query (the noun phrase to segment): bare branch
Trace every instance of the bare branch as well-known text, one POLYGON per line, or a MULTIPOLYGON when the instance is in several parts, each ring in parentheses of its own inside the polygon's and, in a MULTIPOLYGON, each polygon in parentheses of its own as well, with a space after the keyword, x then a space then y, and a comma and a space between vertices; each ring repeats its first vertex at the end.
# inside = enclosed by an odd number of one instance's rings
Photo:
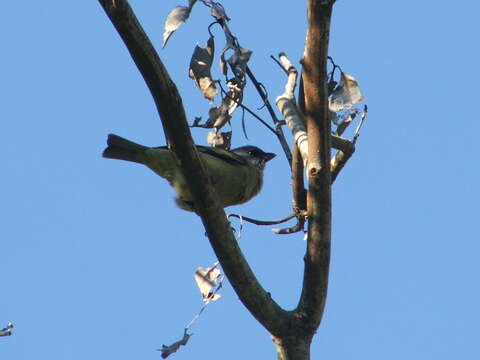
MULTIPOLYGON (((355 145, 358 138, 360 134, 360 130, 365 122, 366 117, 368 113, 368 108, 365 104, 363 113, 360 121, 355 130, 354 135, 352 141, 348 140, 336 135, 332 135, 332 147, 339 150, 335 156, 331 160, 331 179, 332 183, 335 181, 338 175, 345 165, 355 152, 355 145)), ((339 126, 340 131, 336 132, 340 134, 351 122, 350 122, 341 127, 339 126)), ((354 116, 350 117, 353 121, 354 116)), ((351 114, 354 115, 355 113, 351 114)))
POLYGON ((360 131, 365 121, 366 117, 368 113, 368 108, 366 104, 364 107, 364 109, 363 114, 362 114, 360 122, 356 128, 355 131, 352 141, 355 145, 358 138, 360 135, 360 131))
POLYGON ((331 182, 333 183, 336 179, 338 175, 345 165, 346 163, 351 157, 355 151, 355 147, 354 143, 348 140, 338 136, 332 134, 332 147, 339 150, 335 156, 331 160, 331 182))
POLYGON ((297 223, 292 227, 284 229, 272 229, 277 234, 290 234, 305 230, 304 229, 304 225, 306 220, 306 203, 307 193, 304 186, 304 179, 303 170, 304 172, 303 160, 297 146, 295 144, 294 147, 292 162, 292 192, 293 196, 292 207, 293 211, 297 218, 297 223))
POLYGON ((348 151, 346 152, 342 151, 338 151, 336 155, 331 159, 331 166, 332 170, 331 175, 332 183, 335 181, 340 172, 351 157, 353 155, 355 148, 352 148, 352 151, 348 151))
POLYGON ((228 218, 233 217, 252 223, 256 225, 262 225, 266 226, 271 225, 275 225, 286 222, 287 221, 293 219, 297 215, 293 214, 287 216, 287 217, 277 220, 273 220, 269 221, 259 220, 235 214, 230 214, 229 213, 228 218))
POLYGON ((219 205, 218 197, 213 188, 194 147, 180 96, 176 87, 172 81, 153 47, 126 0, 98 0, 119 33, 147 84, 154 99, 170 146, 177 158, 180 166, 184 174, 188 174, 185 178, 193 196, 196 207, 196 211, 201 217, 211 244, 227 276, 240 299, 255 318, 273 334, 281 333, 287 325, 287 313, 277 305, 259 283, 245 259, 231 230, 224 211, 219 205))
POLYGON ((284 134, 282 129, 279 125, 279 121, 272 106, 269 101, 265 90, 262 86, 257 80, 252 72, 248 66, 246 68, 246 72, 248 76, 254 85, 256 89, 263 101, 276 127, 276 133, 283 150, 286 156, 288 162, 291 167, 292 157, 289 146, 287 142, 284 134))
POLYGON ((325 3, 314 0, 308 0, 308 8, 307 12, 308 24, 302 75, 304 87, 305 113, 309 143, 307 172, 309 189, 307 198, 308 220, 308 238, 302 294, 296 312, 304 321, 303 330, 312 337, 322 317, 326 299, 330 257, 331 225, 331 184, 330 163, 331 141, 331 123, 329 119, 327 77, 327 62, 330 21, 332 10, 332 2, 325 3))
POLYGON ((306 165, 308 157, 308 139, 304 121, 300 112, 298 111, 294 94, 297 78, 297 69, 293 66, 284 53, 280 53, 279 56, 280 62, 284 70, 286 70, 288 74, 287 83, 285 86, 285 92, 276 99, 276 103, 278 108, 284 117, 286 123, 291 130, 295 142, 295 146, 297 146, 303 159, 304 166, 306 165))

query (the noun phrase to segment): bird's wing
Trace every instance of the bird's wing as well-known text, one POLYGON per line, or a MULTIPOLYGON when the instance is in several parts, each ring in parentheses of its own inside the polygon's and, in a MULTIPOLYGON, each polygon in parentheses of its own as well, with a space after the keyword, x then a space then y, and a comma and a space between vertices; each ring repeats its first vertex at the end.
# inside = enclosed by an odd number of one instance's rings
MULTIPOLYGON (((209 146, 196 145, 197 150, 200 154, 204 154, 224 161, 230 164, 235 165, 248 165, 247 161, 239 155, 233 152, 219 148, 207 147, 209 146)), ((157 147, 152 148, 154 149, 160 149, 169 150, 167 146, 161 146, 157 147)))
MULTIPOLYGON (((196 145, 197 150, 200 154, 204 154, 224 161, 230 164, 235 165, 248 165, 247 161, 244 158, 233 152, 229 151, 219 148, 207 147, 209 146, 196 145)), ((158 147, 154 147, 154 149, 162 149, 169 150, 167 146, 160 146, 158 147)))
POLYGON ((222 149, 203 146, 197 145, 197 149, 199 153, 214 157, 233 165, 248 165, 247 161, 239 155, 229 151, 222 149))

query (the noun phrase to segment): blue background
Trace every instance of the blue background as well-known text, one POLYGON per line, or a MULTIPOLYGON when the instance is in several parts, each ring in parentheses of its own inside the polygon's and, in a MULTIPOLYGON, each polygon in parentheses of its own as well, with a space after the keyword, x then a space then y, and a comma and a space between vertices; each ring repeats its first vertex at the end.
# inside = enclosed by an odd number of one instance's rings
MULTIPOLYGON (((164 135, 151 96, 121 40, 96 1, 52 1, 7 2, 2 6, 0 76, 0 136, 1 140, 0 215, 0 328, 13 321, 14 336, 0 338, 0 358, 5 360, 110 358, 115 359, 159 359, 157 348, 180 339, 184 327, 201 307, 201 299, 192 276, 195 269, 216 261, 198 217, 175 208, 172 191, 163 179, 137 165, 101 158, 107 134, 113 132, 146 145, 164 145, 164 135)), ((478 2, 365 1, 339 0, 334 9, 330 53, 344 70, 357 78, 370 109, 356 152, 334 185, 333 245, 329 294, 324 319, 312 346, 312 359, 428 359, 477 358, 479 317, 478 154, 477 140, 480 132, 477 110, 478 82, 478 2)), ((254 51, 250 65, 257 78, 267 86, 271 102, 282 93, 286 78, 269 57, 283 50, 297 64, 302 55, 305 36, 305 3, 288 1, 225 1, 231 28, 243 46, 254 51)), ((177 359, 204 359, 211 356, 231 359, 276 358, 268 333, 255 322, 226 283, 221 300, 208 307, 194 327, 190 343, 173 356, 177 359)), ((164 19, 179 0, 159 1, 132 1, 132 6, 180 90, 189 119, 207 115, 209 105, 186 74, 194 44, 205 44, 210 11, 198 2, 189 21, 171 38, 166 50, 160 50, 164 19)), ((245 225, 240 245, 265 288, 288 310, 296 306, 301 286, 305 245, 301 235, 275 236, 266 228, 245 225)), ((248 141, 242 137, 239 112, 234 119, 234 146, 250 143, 281 154, 267 166, 263 193, 246 205, 228 210, 256 218, 275 219, 290 213, 289 169, 276 139, 252 118, 247 116, 248 141)), ((261 101, 250 88, 243 103, 253 108, 260 107, 261 101)), ((206 130, 194 130, 197 143, 206 143, 206 130)), ((221 49, 224 38, 216 28, 217 51, 221 49)), ((215 60, 215 76, 219 76, 218 56, 215 60)), ((269 120, 264 109, 259 114, 269 120)))

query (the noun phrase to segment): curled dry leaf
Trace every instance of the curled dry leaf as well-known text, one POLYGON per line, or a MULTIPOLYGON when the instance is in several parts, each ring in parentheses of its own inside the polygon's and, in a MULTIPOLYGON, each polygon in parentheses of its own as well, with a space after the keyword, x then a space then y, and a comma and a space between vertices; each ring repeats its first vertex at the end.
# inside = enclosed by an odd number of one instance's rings
POLYGON ((189 74, 190 78, 194 79, 198 87, 209 101, 212 102, 217 92, 214 82, 211 75, 211 67, 214 55, 214 41, 213 37, 210 37, 205 48, 200 47, 197 45, 194 50, 190 63, 189 74))
POLYGON ((224 8, 221 4, 217 3, 213 3, 211 10, 211 16, 215 18, 218 21, 222 23, 223 23, 230 20, 230 19, 227 15, 224 8))
POLYGON ((228 106, 227 106, 224 98, 221 105, 217 107, 211 108, 209 111, 209 118, 204 125, 205 128, 215 128, 218 130, 226 124, 232 117, 228 114, 228 106))
POLYGON ((192 127, 201 127, 203 126, 199 123, 202 121, 202 117, 195 117, 193 122, 191 126, 192 127))
POLYGON ((360 103, 364 101, 364 99, 359 88, 358 83, 354 77, 346 73, 342 72, 341 77, 340 83, 333 91, 329 99, 329 106, 330 110, 336 112, 350 107, 355 104, 360 103))
POLYGON ((188 18, 190 14, 192 8, 196 0, 189 0, 189 7, 182 6, 178 6, 173 9, 168 15, 164 26, 163 43, 163 47, 165 47, 168 41, 171 36, 188 18))
POLYGON ((13 323, 9 322, 6 327, 5 327, 2 329, 0 329, 0 336, 10 336, 12 335, 13 323))
POLYGON ((252 55, 252 51, 245 49, 241 47, 236 47, 233 55, 227 60, 232 69, 232 70, 237 77, 242 78, 246 70, 247 63, 252 55))
POLYGON ((228 150, 230 149, 231 143, 232 133, 231 131, 227 132, 222 132, 212 131, 208 133, 207 142, 207 143, 213 147, 222 148, 228 150))
POLYGON ((162 352, 161 356, 164 360, 166 358, 177 351, 180 347, 181 346, 185 346, 190 338, 191 334, 189 334, 185 331, 182 339, 168 346, 163 344, 161 349, 157 349, 157 350, 162 352))
POLYGON ((225 25, 221 28, 223 28, 225 36, 226 43, 220 55, 220 65, 221 71, 226 77, 228 69, 227 64, 227 60, 225 59, 225 55, 228 50, 232 50, 235 51, 236 47, 235 43, 235 39, 228 28, 229 27, 225 25))
POLYGON ((222 127, 231 119, 233 112, 237 109, 238 105, 242 102, 243 98, 243 90, 244 84, 239 84, 233 79, 227 83, 229 90, 222 100, 222 104, 220 106, 209 109, 209 118, 203 127, 210 128, 215 128, 218 130, 222 127))
POLYGON ((208 300, 213 301, 217 300, 221 295, 212 291, 219 283, 219 279, 221 276, 221 272, 215 267, 211 267, 205 268, 199 267, 196 271, 194 276, 203 298, 205 302, 208 300))
POLYGON ((221 73, 225 76, 227 75, 228 69, 224 54, 224 51, 223 51, 220 56, 220 67, 221 73))

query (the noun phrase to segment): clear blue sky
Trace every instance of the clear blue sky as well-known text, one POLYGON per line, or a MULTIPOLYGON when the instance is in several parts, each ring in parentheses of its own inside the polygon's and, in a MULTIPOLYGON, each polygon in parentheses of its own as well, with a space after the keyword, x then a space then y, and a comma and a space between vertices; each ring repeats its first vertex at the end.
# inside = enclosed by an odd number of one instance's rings
MULTIPOLYGON (((165 138, 150 94, 124 46, 97 1, 52 1, 44 2, 5 2, 0 29, 3 50, 0 62, 0 128, 2 163, 0 194, 0 253, 1 257, 0 328, 13 321, 15 335, 0 339, 0 360, 160 359, 154 349, 179 339, 186 324, 202 304, 192 275, 196 267, 212 264, 215 259, 198 217, 175 208, 172 191, 163 180, 142 166, 100 158, 110 131, 147 145, 162 145, 165 138)), ((333 247, 329 293, 325 316, 312 347, 313 359, 478 359, 479 288, 478 184, 479 180, 477 139, 480 133, 477 106, 479 53, 477 44, 479 3, 471 1, 455 6, 444 1, 365 1, 339 0, 334 9, 330 53, 344 70, 357 77, 370 110, 356 153, 334 186, 333 247)), ((223 2, 232 20, 230 26, 244 47, 254 50, 250 67, 266 86, 272 101, 283 91, 285 76, 268 57, 284 50, 296 64, 302 55, 305 31, 305 2, 274 1, 227 1, 223 2)), ((227 283, 220 301, 208 308, 194 328, 190 344, 174 355, 174 359, 243 358, 275 359, 274 349, 266 331, 247 313, 227 283)), ((299 235, 280 237, 263 228, 246 225, 240 245, 265 288, 286 308, 294 308, 299 295, 305 243, 299 235)), ((180 89, 189 119, 207 114, 208 105, 186 73, 193 46, 207 40, 206 24, 210 22, 207 9, 197 3, 190 20, 172 38, 160 55, 180 89)), ((280 155, 267 167, 264 191, 254 201, 232 210, 256 218, 279 218, 290 213, 289 175, 285 159, 280 155)), ((179 0, 131 2, 156 47, 160 50, 164 19, 179 0)), ((234 145, 250 143, 280 154, 278 142, 249 116, 247 126, 250 140, 242 138, 238 116, 234 121, 234 145)), ((259 107, 262 101, 251 91, 244 102, 251 107, 259 107)), ((206 131, 195 131, 196 142, 205 143, 206 131)))

